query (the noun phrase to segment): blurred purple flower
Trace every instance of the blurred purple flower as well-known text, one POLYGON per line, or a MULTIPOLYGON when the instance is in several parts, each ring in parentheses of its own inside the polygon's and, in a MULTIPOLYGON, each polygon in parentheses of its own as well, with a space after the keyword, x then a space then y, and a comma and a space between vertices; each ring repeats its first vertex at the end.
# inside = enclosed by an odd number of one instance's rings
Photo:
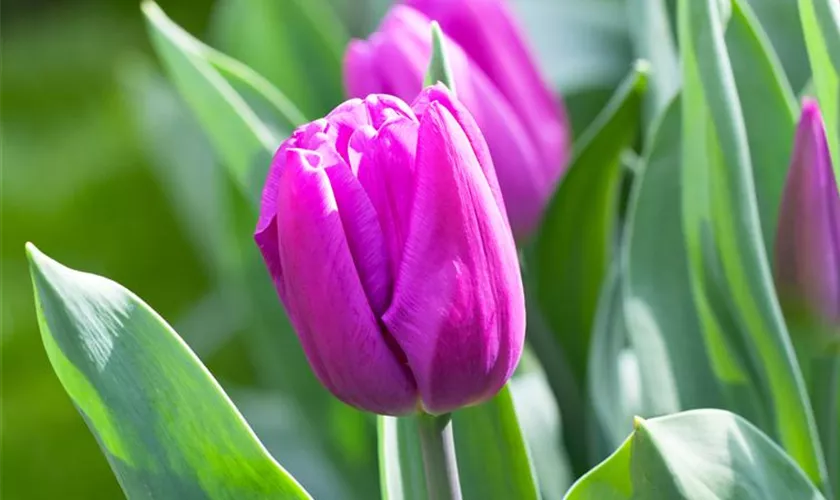
POLYGON ((512 374, 523 348, 525 321, 524 298, 516 251, 487 146, 473 118, 441 85, 425 89, 411 108, 398 98, 381 94, 347 101, 324 118, 298 128, 276 153, 263 192, 261 211, 255 238, 314 371, 325 386, 346 403, 376 413, 398 415, 421 409, 431 413, 443 413, 493 397, 512 374))
POLYGON ((804 103, 795 139, 793 155, 783 195, 775 248, 775 282, 783 303, 788 310, 803 311, 809 316, 834 327, 840 326, 840 196, 831 163, 822 116, 816 102, 808 99, 804 103))
POLYGON ((447 37, 446 43, 459 99, 474 116, 488 142, 507 207, 511 225, 518 239, 527 237, 539 224, 543 211, 559 181, 569 158, 569 130, 564 109, 544 83, 506 5, 500 0, 408 0, 406 5, 396 5, 388 13, 379 28, 367 41, 353 40, 348 47, 344 63, 345 83, 350 96, 363 97, 371 93, 382 92, 409 99, 420 91, 431 53, 430 18, 438 21, 447 37))

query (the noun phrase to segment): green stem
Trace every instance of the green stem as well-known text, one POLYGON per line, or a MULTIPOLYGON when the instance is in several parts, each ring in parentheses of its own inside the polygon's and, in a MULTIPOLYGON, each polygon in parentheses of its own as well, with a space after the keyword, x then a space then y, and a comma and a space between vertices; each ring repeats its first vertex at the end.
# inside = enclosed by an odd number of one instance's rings
POLYGON ((840 492, 840 447, 838 443, 840 439, 840 432, 838 428, 838 394, 840 394, 840 357, 836 356, 814 358, 810 364, 811 383, 809 384, 811 391, 810 396, 819 433, 832 490, 836 499, 840 492))
POLYGON ((450 414, 435 416, 421 413, 417 418, 429 500, 461 500, 461 494, 450 414))

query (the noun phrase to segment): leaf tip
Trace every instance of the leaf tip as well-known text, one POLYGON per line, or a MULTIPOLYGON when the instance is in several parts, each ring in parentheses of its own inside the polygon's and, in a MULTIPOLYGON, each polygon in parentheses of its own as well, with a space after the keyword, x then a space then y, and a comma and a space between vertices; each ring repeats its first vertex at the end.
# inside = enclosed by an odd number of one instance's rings
POLYGON ((633 425, 634 431, 638 431, 644 425, 645 421, 645 419, 637 415, 633 417, 633 425))
POLYGON ((43 268, 45 264, 49 264, 52 260, 42 252, 31 242, 25 242, 25 250, 27 258, 32 269, 39 269, 43 268))

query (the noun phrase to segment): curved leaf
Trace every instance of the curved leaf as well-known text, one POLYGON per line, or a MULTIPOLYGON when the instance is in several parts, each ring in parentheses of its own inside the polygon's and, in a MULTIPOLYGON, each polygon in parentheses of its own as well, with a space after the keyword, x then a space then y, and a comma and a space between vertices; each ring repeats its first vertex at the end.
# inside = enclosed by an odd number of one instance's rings
POLYGON ((840 179, 840 5, 834 0, 799 0, 799 8, 804 36, 813 74, 813 82, 825 122, 835 172, 840 179))
POLYGON ((743 112, 753 169, 761 226, 765 248, 772 263, 772 252, 777 226, 778 212, 790 161, 798 108, 793 90, 786 78, 781 65, 768 39, 746 0, 733 0, 732 15, 726 29, 725 38, 726 46, 732 61, 731 66, 743 112))
MULTIPOLYGON (((679 32, 684 72, 682 136, 683 213, 694 297, 711 346, 722 333, 731 345, 742 346, 738 357, 747 371, 729 370, 729 376, 721 365, 714 366, 716 375, 745 378, 757 387, 756 395, 767 409, 751 416, 767 433, 776 438, 813 481, 824 487, 826 474, 808 398, 796 358, 775 293, 760 224, 751 153, 741 105, 719 18, 718 3, 713 0, 692 1, 681 0, 679 4, 679 32)), ((730 404, 737 404, 742 395, 731 395, 730 404)))
POLYGON ((235 180, 256 204, 273 153, 284 137, 291 133, 293 127, 303 122, 304 118, 282 94, 263 78, 246 66, 202 44, 169 19, 155 2, 146 0, 142 6, 153 45, 177 88, 202 125, 218 155, 235 180))
POLYGON ((479 498, 489 500, 506 500, 514 498, 524 500, 539 499, 537 482, 508 384, 492 399, 479 405, 462 409, 453 414, 453 429, 462 490, 464 498, 479 498))
POLYGON ((656 126, 643 161, 645 166, 637 177, 630 198, 623 259, 626 271, 624 311, 629 337, 637 357, 644 389, 645 409, 655 416, 700 407, 719 406, 719 389, 711 370, 709 360, 691 292, 680 208, 682 199, 680 189, 681 125, 680 99, 675 99, 668 107, 656 126))
POLYGON ((344 48, 349 36, 327 0, 224 0, 219 3, 213 19, 213 39, 221 49, 256 70, 288 97, 312 120, 325 115, 343 99, 341 67, 344 48))
POLYGON ((565 353, 579 385, 584 383, 592 327, 600 289, 607 270, 613 245, 617 213, 617 199, 621 176, 620 159, 623 150, 631 145, 638 133, 643 96, 647 79, 645 67, 637 65, 587 132, 578 142, 572 162, 548 208, 535 243, 535 263, 537 270, 534 274, 538 301, 547 322, 565 353))
POLYGON ((273 460, 216 381, 182 340, 151 308, 126 289, 105 278, 72 270, 52 260, 29 244, 27 248, 43 342, 55 372, 97 439, 127 496, 131 498, 209 498, 218 499, 263 498, 306 499, 310 497, 291 476, 273 460))
POLYGON ((721 410, 695 410, 648 420, 636 419, 635 430, 615 453, 578 481, 567 494, 566 500, 616 500, 677 498, 689 500, 784 500, 791 499, 818 500, 824 498, 792 459, 756 427, 737 415, 721 410))
POLYGON ((421 444, 418 436, 416 418, 412 416, 404 417, 381 416, 377 416, 379 452, 379 464, 381 495, 384 500, 423 500, 428 498, 423 467, 421 444))

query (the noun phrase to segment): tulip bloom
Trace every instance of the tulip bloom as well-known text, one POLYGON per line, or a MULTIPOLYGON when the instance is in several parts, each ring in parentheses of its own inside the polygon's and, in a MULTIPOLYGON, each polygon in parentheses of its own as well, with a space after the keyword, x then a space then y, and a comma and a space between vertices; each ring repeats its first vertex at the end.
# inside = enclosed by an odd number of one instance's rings
POLYGON ((475 118, 488 142, 512 226, 517 238, 525 237, 536 228, 565 168, 569 152, 568 126, 564 110, 543 82, 506 6, 499 0, 409 0, 407 5, 393 6, 377 31, 367 41, 355 40, 348 46, 344 63, 345 86, 351 96, 360 97, 380 91, 410 100, 420 90, 431 56, 430 19, 438 20, 446 36, 446 46, 459 99, 475 118))
POLYGON ((793 154, 782 200, 775 250, 775 283, 783 303, 788 311, 802 312, 835 330, 840 326, 840 196, 831 163, 823 121, 817 103, 809 99, 805 101, 796 135, 793 154))
POLYGON ((347 101, 324 118, 300 127, 276 152, 265 186, 255 238, 309 361, 320 381, 345 403, 376 413, 398 415, 421 409, 434 415, 491 398, 512 374, 523 348, 525 321, 524 298, 516 251, 486 143, 472 117, 441 85, 425 89, 411 108, 395 96, 379 95, 347 101))

